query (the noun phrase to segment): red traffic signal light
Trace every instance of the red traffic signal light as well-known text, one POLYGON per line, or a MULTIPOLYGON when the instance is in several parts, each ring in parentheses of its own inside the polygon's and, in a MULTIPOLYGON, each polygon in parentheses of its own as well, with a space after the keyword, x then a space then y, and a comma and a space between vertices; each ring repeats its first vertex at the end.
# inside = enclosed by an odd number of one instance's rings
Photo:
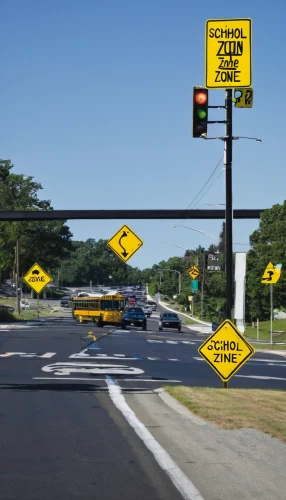
POLYGON ((208 89, 204 88, 198 88, 194 87, 193 92, 193 138, 200 138, 202 134, 207 134, 208 107, 208 89))

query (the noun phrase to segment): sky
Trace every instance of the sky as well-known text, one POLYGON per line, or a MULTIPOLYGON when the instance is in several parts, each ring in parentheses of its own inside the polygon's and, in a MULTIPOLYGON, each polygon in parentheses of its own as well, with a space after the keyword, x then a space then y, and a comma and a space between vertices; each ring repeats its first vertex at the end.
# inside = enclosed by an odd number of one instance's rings
MULTIPOLYGON (((192 94, 194 85, 204 85, 204 36, 206 19, 251 18, 253 23, 253 77, 254 99, 253 109, 233 109, 233 135, 262 138, 262 143, 241 139, 233 143, 233 208, 268 208, 285 200, 285 158, 282 87, 286 72, 284 62, 286 45, 284 0, 272 0, 271 4, 255 0, 242 0, 238 2, 173 0, 0 0, 1 91, 0 158, 12 160, 14 172, 32 176, 44 186, 39 197, 50 200, 54 209, 146 209, 225 208, 225 184, 223 168, 223 142, 219 140, 207 141, 192 138, 192 94)), ((143 269, 173 256, 183 256, 186 248, 207 247, 218 240, 223 220, 94 220, 68 221, 75 240, 109 239, 126 223, 145 243, 127 263, 143 269), (173 225, 186 225, 199 231, 194 231, 173 225)), ((234 220, 233 231, 234 251, 248 251, 249 235, 259 226, 259 220, 234 220)), ((224 90, 209 90, 210 105, 224 104, 224 90)), ((209 125, 208 136, 224 136, 224 125, 209 125)), ((209 119, 224 119, 222 110, 210 110, 209 119)))

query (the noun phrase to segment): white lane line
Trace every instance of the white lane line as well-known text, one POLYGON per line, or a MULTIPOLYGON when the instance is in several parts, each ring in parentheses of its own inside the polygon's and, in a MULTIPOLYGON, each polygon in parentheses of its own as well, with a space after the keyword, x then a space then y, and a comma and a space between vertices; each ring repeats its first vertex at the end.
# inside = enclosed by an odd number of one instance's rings
POLYGON ((112 378, 107 376, 106 381, 109 391, 110 397, 116 407, 123 415, 129 424, 151 452, 161 468, 166 472, 174 484, 185 500, 203 500, 203 498, 192 482, 184 473, 172 459, 162 446, 155 439, 145 426, 137 417, 131 408, 127 404, 120 387, 112 378))
MULTIPOLYGON (((96 378, 72 377, 33 377, 33 380, 59 380, 63 381, 65 380, 67 381, 72 380, 85 381, 89 381, 95 383, 98 381, 106 381, 106 379, 104 378, 96 378)), ((140 382, 159 383, 157 382, 172 383, 182 383, 182 381, 180 380, 164 379, 163 381, 162 379, 158 380, 145 379, 129 378, 120 378, 120 381, 130 381, 138 383, 140 382)))
POLYGON ((167 340, 166 343, 171 344, 178 344, 178 341, 175 341, 167 340))
POLYGON ((168 359, 168 361, 179 361, 179 359, 168 359))
POLYGON ((285 365, 285 359, 283 360, 276 360, 260 358, 252 358, 252 363, 253 361, 260 362, 265 362, 275 364, 284 363, 285 365))
POLYGON ((265 376, 243 375, 235 375, 235 377, 246 378, 256 379, 261 380, 275 380, 286 381, 286 378, 278 377, 265 376))
MULTIPOLYGON (((112 356, 108 356, 106 353, 103 358, 103 355, 90 356, 89 354, 84 354, 79 353, 69 356, 69 359, 77 359, 96 360, 103 360, 110 359, 119 360, 123 360, 123 358, 121 357, 117 357, 116 355, 112 356)), ((138 358, 132 357, 124 357, 124 361, 138 361, 138 358)))

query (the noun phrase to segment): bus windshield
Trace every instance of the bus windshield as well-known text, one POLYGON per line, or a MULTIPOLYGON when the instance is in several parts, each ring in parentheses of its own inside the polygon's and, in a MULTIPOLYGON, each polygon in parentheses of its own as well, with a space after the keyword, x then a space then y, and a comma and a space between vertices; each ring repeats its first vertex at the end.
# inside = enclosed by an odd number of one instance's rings
POLYGON ((123 310, 124 308, 124 301, 122 300, 102 300, 101 303, 101 309, 104 310, 123 310))

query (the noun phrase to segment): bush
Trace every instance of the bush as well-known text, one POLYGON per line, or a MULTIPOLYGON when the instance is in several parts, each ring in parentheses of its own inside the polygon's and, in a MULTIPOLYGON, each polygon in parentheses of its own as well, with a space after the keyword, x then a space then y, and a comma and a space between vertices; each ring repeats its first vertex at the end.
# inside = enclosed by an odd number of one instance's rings
POLYGON ((9 311, 6 307, 0 306, 0 322, 12 322, 16 321, 16 319, 13 315, 11 311, 9 311))

